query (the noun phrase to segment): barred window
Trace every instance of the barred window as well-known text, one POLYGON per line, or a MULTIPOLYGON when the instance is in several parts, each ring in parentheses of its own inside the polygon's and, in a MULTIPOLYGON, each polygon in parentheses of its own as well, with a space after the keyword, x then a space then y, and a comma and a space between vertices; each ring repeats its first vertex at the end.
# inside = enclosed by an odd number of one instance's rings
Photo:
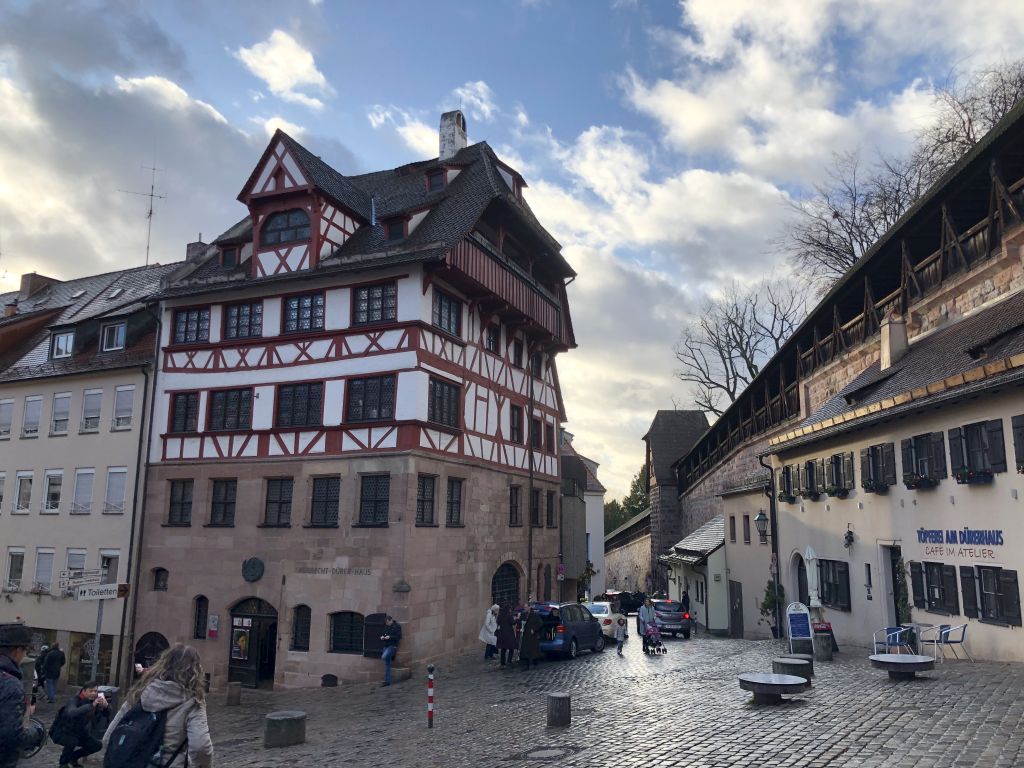
POLYGON ((221 390, 210 392, 210 430, 247 430, 251 427, 252 397, 253 392, 251 388, 243 389, 221 390))
POLYGON ((380 475, 365 475, 361 477, 361 486, 359 524, 371 526, 384 526, 388 524, 389 513, 390 476, 385 474, 380 475))
POLYGON ((318 477, 313 480, 312 504, 310 522, 312 526, 321 527, 336 527, 338 523, 339 511, 340 489, 341 481, 340 477, 318 477))
POLYGON ((224 339, 231 339, 260 337, 262 333, 262 314, 263 304, 260 300, 255 302, 229 305, 225 307, 224 334, 224 339))
POLYGON ((177 310, 174 317, 174 328, 173 341, 177 344, 200 343, 209 341, 210 317, 210 308, 201 308, 177 310))
POLYGON ((321 426, 322 420, 323 382, 288 385, 279 385, 278 390, 276 426, 281 427, 296 427, 321 426))
POLYGON ((461 335, 461 325, 462 303, 453 297, 441 291, 435 289, 433 296, 433 325, 455 336, 461 335))
POLYGON ((237 487, 237 479, 221 479, 213 481, 210 526, 220 526, 229 527, 234 525, 234 521, 237 487))
POLYGON ((293 610, 291 651, 309 651, 310 639, 311 609, 305 605, 298 605, 293 610))
POLYGON ((420 474, 417 479, 416 523, 420 525, 434 525, 435 519, 435 495, 436 477, 420 474))
POLYGON ((324 329, 325 305, 324 294, 319 293, 287 297, 284 302, 283 333, 290 333, 320 330, 324 329))
POLYGON ((393 321, 397 318, 397 288, 395 282, 359 287, 354 289, 353 312, 353 324, 362 324, 393 321))
POLYGON ((206 639, 208 618, 209 602, 205 596, 199 595, 194 599, 194 614, 193 639, 206 639))
POLYGON ((521 511, 521 486, 512 485, 509 489, 509 526, 522 526, 521 511))
POLYGON ((293 483, 293 478, 268 479, 267 485, 264 526, 269 527, 289 527, 290 523, 293 483))
POLYGON ((375 421, 392 419, 394 415, 395 387, 396 376, 390 375, 368 378, 352 379, 348 380, 348 403, 346 421, 375 421))
POLYGON ((449 478, 447 486, 446 525, 451 526, 460 526, 463 524, 462 515, 462 501, 463 479, 449 478))
POLYGON ((360 614, 352 612, 340 612, 330 614, 329 621, 330 628, 329 653, 362 653, 364 646, 364 617, 360 614))
POLYGON ((550 528, 556 526, 556 495, 554 491, 548 491, 546 495, 546 526, 550 528))
POLYGON ((428 413, 428 420, 433 422, 443 424, 452 427, 459 427, 459 413, 460 387, 437 379, 431 378, 429 382, 428 413))
POLYGON ((172 398, 171 432, 177 433, 186 432, 195 432, 198 427, 199 393, 195 392, 177 393, 172 398))
POLYGON ((174 480, 170 482, 170 502, 168 520, 168 525, 175 526, 191 526, 191 520, 192 502, 194 481, 189 479, 187 480, 174 480))

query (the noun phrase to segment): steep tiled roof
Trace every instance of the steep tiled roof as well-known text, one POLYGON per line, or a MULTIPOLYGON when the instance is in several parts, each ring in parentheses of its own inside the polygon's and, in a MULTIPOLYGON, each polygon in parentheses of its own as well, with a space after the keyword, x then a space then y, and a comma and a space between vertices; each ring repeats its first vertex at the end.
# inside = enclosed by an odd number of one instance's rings
POLYGON ((772 443, 801 444, 903 412, 1007 383, 1024 377, 1022 366, 1004 366, 1002 362, 1024 354, 1024 290, 969 315, 945 327, 914 340, 904 356, 884 372, 877 361, 834 397, 827 401, 795 430, 792 439, 784 435, 772 443), (989 363, 994 367, 982 377, 971 373, 984 368, 989 363), (865 409, 882 404, 868 413, 865 409), (810 432, 818 424, 823 428, 810 432))
POLYGON ((644 439, 650 447, 654 476, 659 484, 670 484, 674 482, 672 465, 687 453, 708 428, 707 416, 701 411, 692 410, 658 410, 644 439))
POLYGON ((666 562, 674 562, 690 564, 698 564, 706 559, 708 555, 724 545, 725 539, 725 528, 724 515, 713 518, 682 540, 674 545, 668 554, 660 556, 659 560, 666 562))

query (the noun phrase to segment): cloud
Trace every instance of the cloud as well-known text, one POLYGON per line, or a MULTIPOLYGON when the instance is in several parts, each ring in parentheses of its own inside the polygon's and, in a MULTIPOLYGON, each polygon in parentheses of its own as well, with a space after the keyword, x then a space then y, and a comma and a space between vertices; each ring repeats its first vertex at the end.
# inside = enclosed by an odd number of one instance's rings
POLYGON ((272 136, 276 130, 280 129, 294 138, 299 139, 305 134, 306 129, 279 116, 274 116, 269 118, 255 117, 250 118, 250 121, 262 127, 265 134, 268 137, 272 136))
POLYGON ((247 68, 254 75, 265 82, 271 93, 286 101, 301 104, 315 110, 323 109, 324 104, 320 99, 301 92, 299 88, 313 89, 322 95, 332 95, 334 91, 323 74, 317 68, 313 55, 289 34, 281 30, 274 30, 268 39, 249 48, 241 47, 233 53, 247 68))
POLYGON ((226 124, 228 120, 213 107, 206 102, 192 99, 185 90, 175 83, 163 77, 153 76, 138 78, 126 78, 119 76, 115 76, 115 82, 118 90, 130 94, 137 93, 153 100, 163 108, 170 110, 182 110, 196 108, 205 111, 218 122, 226 124))
POLYGON ((389 127, 395 131, 405 146, 416 153, 418 159, 437 157, 439 142, 437 129, 433 128, 411 113, 393 106, 374 105, 367 114, 367 118, 374 129, 389 127))
POLYGON ((494 101, 493 93, 487 84, 482 80, 468 82, 452 91, 453 96, 459 99, 463 110, 468 112, 473 118, 485 122, 491 122, 499 111, 494 101))

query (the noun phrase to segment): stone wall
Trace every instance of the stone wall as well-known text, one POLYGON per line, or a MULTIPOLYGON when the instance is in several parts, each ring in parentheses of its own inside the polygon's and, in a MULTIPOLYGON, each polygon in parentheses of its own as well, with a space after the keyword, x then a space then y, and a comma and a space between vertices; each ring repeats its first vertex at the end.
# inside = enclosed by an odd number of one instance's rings
POLYGON ((648 533, 624 545, 605 553, 606 589, 629 591, 647 591, 651 582, 651 537, 648 533))
POLYGON ((651 587, 654 592, 668 592, 667 571, 658 565, 657 558, 670 550, 672 546, 683 538, 683 527, 679 509, 679 499, 675 486, 664 486, 652 485, 649 494, 649 501, 651 512, 650 560, 647 569, 651 576, 651 587))

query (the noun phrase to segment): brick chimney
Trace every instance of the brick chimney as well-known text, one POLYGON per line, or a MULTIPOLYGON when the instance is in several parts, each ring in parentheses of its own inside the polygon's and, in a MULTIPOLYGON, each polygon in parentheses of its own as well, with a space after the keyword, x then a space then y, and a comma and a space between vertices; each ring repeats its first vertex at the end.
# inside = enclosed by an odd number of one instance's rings
POLYGON ((439 137, 439 160, 444 161, 451 158, 460 150, 466 147, 468 143, 465 117, 461 111, 455 110, 442 114, 440 122, 439 137))
POLYGON ((894 312, 883 320, 880 327, 881 341, 880 369, 884 371, 904 357, 909 347, 907 327, 905 318, 894 312))
POLYGON ((4 317, 7 318, 11 317, 17 314, 18 307, 17 300, 12 300, 4 306, 4 317))
POLYGON ((19 293, 19 300, 25 300, 30 298, 49 285, 57 284, 62 281, 41 275, 34 273, 22 274, 19 293))
POLYGON ((200 239, 196 241, 188 243, 186 247, 186 261, 193 262, 197 260, 203 256, 209 246, 200 239))

